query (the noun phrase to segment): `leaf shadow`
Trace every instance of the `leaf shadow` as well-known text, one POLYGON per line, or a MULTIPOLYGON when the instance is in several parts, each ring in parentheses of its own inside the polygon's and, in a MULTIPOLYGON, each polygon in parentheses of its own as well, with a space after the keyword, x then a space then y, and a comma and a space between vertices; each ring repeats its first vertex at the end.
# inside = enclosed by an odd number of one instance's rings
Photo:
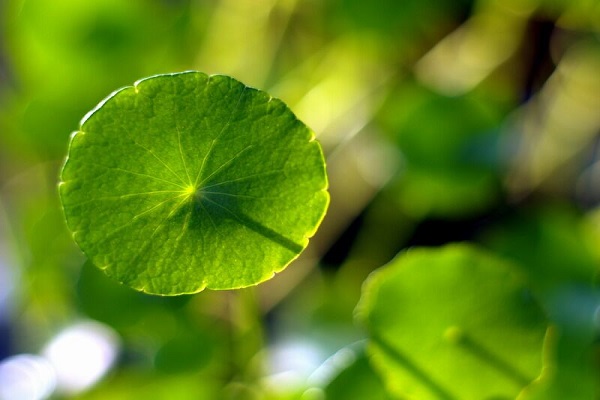
POLYGON ((218 228, 218 223, 224 219, 233 220, 254 232, 273 242, 295 254, 299 254, 304 248, 304 246, 286 237, 280 233, 257 221, 240 210, 235 205, 235 199, 229 196, 223 196, 216 194, 209 194, 205 193, 195 199, 198 203, 193 212, 195 215, 192 216, 195 220, 202 217, 198 214, 203 212, 207 214, 215 228, 218 228))

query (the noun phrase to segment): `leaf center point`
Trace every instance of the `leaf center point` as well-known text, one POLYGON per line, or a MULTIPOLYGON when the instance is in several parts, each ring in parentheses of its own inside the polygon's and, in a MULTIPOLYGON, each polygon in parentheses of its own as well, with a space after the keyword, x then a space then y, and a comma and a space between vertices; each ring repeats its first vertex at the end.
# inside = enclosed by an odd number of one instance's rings
POLYGON ((193 195, 197 194, 196 188, 194 185, 190 184, 191 185, 186 186, 183 191, 186 196, 189 197, 193 195))

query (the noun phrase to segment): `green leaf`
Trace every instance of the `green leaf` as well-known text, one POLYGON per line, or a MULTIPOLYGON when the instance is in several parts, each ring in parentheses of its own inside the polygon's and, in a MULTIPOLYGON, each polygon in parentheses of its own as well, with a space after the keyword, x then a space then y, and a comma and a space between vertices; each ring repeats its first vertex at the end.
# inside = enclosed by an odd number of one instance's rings
POLYGON ((542 356, 547 328, 547 321, 541 309, 531 296, 522 278, 509 264, 473 247, 465 245, 451 245, 438 249, 415 249, 402 254, 385 267, 373 273, 365 285, 357 313, 369 330, 374 366, 382 375, 389 389, 398 395, 422 400, 443 399, 477 400, 496 398, 514 399, 520 392, 539 376, 542 370, 542 356))
MULTIPOLYGON (((361 400, 365 399, 374 400, 389 400, 393 398, 386 392, 379 375, 374 372, 363 348, 351 353, 353 359, 328 384, 324 389, 326 399, 337 400, 361 400)), ((349 352, 353 350, 345 349, 349 352)))
POLYGON ((406 82, 392 94, 382 108, 381 115, 382 122, 404 158, 404 168, 389 189, 397 197, 399 204, 406 213, 417 219, 428 217, 462 217, 479 213, 491 207, 500 195, 499 127, 503 115, 499 106, 493 107, 494 101, 489 97, 476 93, 455 97, 446 97, 412 82, 406 82))
POLYGON ((233 289, 253 285, 268 279, 283 269, 304 249, 323 217, 328 204, 327 181, 322 151, 311 130, 298 120, 283 102, 226 76, 208 76, 198 71, 149 77, 113 93, 85 117, 71 141, 67 160, 62 171, 59 189, 68 225, 76 242, 97 267, 120 282, 144 292, 167 295, 198 292, 204 289, 233 289))

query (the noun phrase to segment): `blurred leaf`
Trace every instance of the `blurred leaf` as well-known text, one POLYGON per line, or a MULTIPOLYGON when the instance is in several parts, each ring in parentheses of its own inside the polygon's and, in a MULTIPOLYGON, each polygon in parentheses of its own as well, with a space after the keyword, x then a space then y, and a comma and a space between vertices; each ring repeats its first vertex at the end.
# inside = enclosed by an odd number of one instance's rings
POLYGON ((393 398, 388 394, 380 377, 372 368, 364 350, 354 354, 354 360, 342 370, 337 375, 324 389, 327 400, 361 400, 365 399, 374 400, 384 400, 393 398))
POLYGON ((219 398, 220 382, 213 376, 194 373, 180 374, 158 374, 153 372, 123 371, 117 375, 109 377, 96 388, 73 398, 79 400, 101 400, 109 398, 113 400, 136 400, 141 398, 149 400, 161 400, 165 399, 174 400, 209 399, 219 398))
POLYGON ((304 249, 324 215, 328 203, 327 182, 321 149, 312 132, 298 120, 282 102, 226 76, 210 76, 196 72, 151 77, 114 93, 83 119, 80 130, 72 139, 68 159, 63 170, 60 192, 68 223, 76 241, 93 262, 110 276, 136 289, 150 293, 168 295, 197 292, 207 287, 213 289, 233 289, 256 284, 272 277, 274 273, 280 271, 304 249))
POLYGON ((498 179, 490 172, 483 170, 456 168, 444 171, 439 170, 411 168, 389 188, 397 193, 399 204, 407 213, 416 218, 428 216, 438 216, 458 218, 465 215, 472 214, 484 210, 495 202, 499 194, 498 179))
POLYGON ((439 37, 450 26, 459 22, 462 15, 471 4, 471 0, 450 1, 446 0, 404 0, 399 8, 399 2, 392 0, 364 1, 358 0, 342 0, 335 16, 337 18, 343 17, 342 21, 346 24, 346 30, 362 32, 363 35, 374 33, 385 38, 384 42, 390 42, 396 49, 411 50, 419 43, 433 41, 439 37), (394 38, 391 42, 390 37, 394 38))
POLYGON ((415 217, 438 216, 456 217, 479 212, 492 204, 500 194, 499 175, 498 127, 501 115, 491 103, 484 101, 477 96, 447 97, 432 92, 413 84, 406 84, 398 88, 382 110, 381 117, 405 159, 404 169, 390 188, 397 194, 400 203, 407 213, 415 217))
POLYGON ((585 221, 576 209, 567 204, 553 204, 549 203, 536 207, 525 207, 514 215, 508 215, 497 224, 484 233, 482 240, 486 246, 504 256, 514 260, 524 267, 534 288, 542 293, 553 290, 560 286, 576 283, 591 285, 594 277, 598 271, 598 263, 595 244, 590 244, 591 239, 585 221))
POLYGON ((559 301, 563 303, 562 307, 570 307, 573 314, 580 318, 585 315, 587 320, 582 324, 572 324, 566 325, 564 321, 559 321, 559 325, 556 331, 554 358, 547 367, 544 379, 527 389, 518 400, 551 400, 574 399, 597 399, 600 394, 600 382, 598 378, 600 374, 600 345, 597 340, 598 310, 600 306, 600 292, 592 293, 588 290, 577 288, 569 293, 565 293, 559 301))
POLYGON ((556 400, 566 398, 595 399, 600 391, 598 380, 600 365, 597 356, 598 310, 600 306, 600 293, 594 282, 598 272, 597 233, 590 229, 590 222, 577 210, 568 204, 550 203, 538 206, 523 207, 517 214, 505 218, 483 235, 483 242, 496 252, 519 262, 523 267, 549 316, 557 326, 556 357, 545 379, 530 390, 531 399, 542 400, 556 400))
POLYGON ((194 32, 194 27, 185 17, 185 7, 170 7, 167 2, 155 0, 103 0, 94 2, 38 0, 8 1, 3 7, 3 38, 14 81, 14 91, 10 93, 11 101, 0 115, 0 124, 10 126, 23 143, 49 158, 59 158, 64 153, 66 140, 75 127, 78 119, 109 91, 124 85, 141 76, 189 68, 194 57, 188 36, 194 32))
POLYGON ((80 311, 92 318, 110 325, 118 331, 131 348, 137 348, 129 357, 128 363, 141 364, 153 364, 157 371, 171 373, 189 372, 203 368, 213 359, 214 353, 222 352, 227 345, 228 337, 224 335, 226 328, 193 308, 199 306, 193 302, 206 302, 206 299, 194 299, 190 296, 164 297, 151 296, 134 290, 118 283, 108 277, 88 261, 84 264, 78 284, 78 290, 80 311))
POLYGON ((495 129, 500 121, 500 116, 493 106, 474 96, 448 97, 437 94, 414 84, 406 84, 397 89, 397 93, 391 98, 383 111, 384 120, 405 156, 406 160, 412 165, 439 169, 457 166, 466 166, 493 167, 495 163, 494 154, 483 146, 487 143, 483 140, 495 129))
POLYGON ((211 344, 214 339, 200 332, 194 334, 188 333, 179 335, 164 344, 158 351, 155 358, 155 362, 156 368, 160 371, 175 373, 179 373, 186 371, 196 370, 206 365, 211 358, 213 348, 211 344))
POLYGON ((118 330, 136 324, 145 314, 154 310, 155 302, 150 301, 149 296, 134 290, 126 286, 119 284, 105 275, 88 260, 83 266, 78 283, 78 296, 81 310, 88 316, 102 322, 107 323, 118 330), (124 303, 128 306, 123 307, 124 303))
POLYGON ((452 399, 513 398, 542 372, 542 350, 547 327, 546 319, 537 303, 533 300, 522 278, 511 265, 471 246, 463 245, 451 245, 440 249, 416 249, 400 255, 388 265, 371 276, 364 287, 363 296, 357 309, 359 318, 366 324, 369 331, 374 364, 392 391, 398 395, 424 399, 452 399))

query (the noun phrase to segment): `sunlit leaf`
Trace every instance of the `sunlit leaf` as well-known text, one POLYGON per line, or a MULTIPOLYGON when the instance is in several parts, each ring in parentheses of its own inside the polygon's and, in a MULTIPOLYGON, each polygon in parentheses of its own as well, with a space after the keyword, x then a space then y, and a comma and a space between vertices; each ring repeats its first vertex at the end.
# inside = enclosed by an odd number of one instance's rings
POLYGON ((92 262, 110 276, 136 289, 151 293, 167 295, 196 292, 205 288, 218 289, 240 288, 262 282, 280 271, 304 249, 324 215, 328 202, 327 183, 322 152, 312 133, 282 102, 226 76, 208 76, 196 71, 148 78, 115 92, 85 117, 78 132, 72 138, 68 158, 61 175, 60 193, 68 224, 76 241, 92 262))
POLYGON ((374 365, 381 374, 390 390, 399 395, 422 400, 455 399, 513 398, 539 376, 542 370, 542 351, 547 328, 546 318, 538 305, 531 296, 521 276, 507 263, 468 245, 451 245, 440 249, 416 249, 400 255, 386 267, 374 273, 365 286, 357 312, 369 330, 374 365))

